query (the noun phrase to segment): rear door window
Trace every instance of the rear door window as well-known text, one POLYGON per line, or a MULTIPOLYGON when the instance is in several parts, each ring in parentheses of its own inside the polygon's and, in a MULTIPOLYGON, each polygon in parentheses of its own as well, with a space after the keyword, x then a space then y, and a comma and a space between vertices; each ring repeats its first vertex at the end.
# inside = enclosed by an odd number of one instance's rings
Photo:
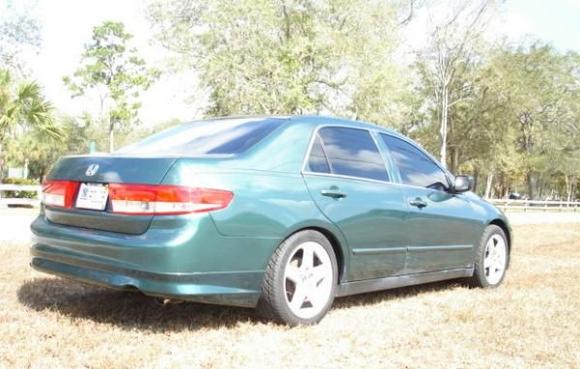
POLYGON ((308 170, 312 172, 323 173, 331 173, 330 167, 326 156, 321 143, 320 137, 316 134, 310 153, 308 160, 308 170))
POLYGON ((151 136, 135 144, 120 149, 115 153, 122 154, 161 154, 190 156, 209 155, 233 155, 245 152, 268 135, 287 120, 280 118, 244 118, 242 119, 225 119, 186 123, 151 136))
POLYGON ((405 184, 442 190, 448 189, 449 184, 447 178, 444 172, 435 162, 413 145, 403 140, 387 134, 379 134, 387 146, 394 162, 398 168, 403 182, 405 184))
POLYGON ((318 135, 315 140, 309 161, 310 170, 314 172, 320 172, 341 175, 384 181, 388 181, 389 179, 383 159, 369 131, 361 129, 342 127, 324 127, 319 130, 318 135), (313 167, 310 163, 321 161, 320 151, 324 155, 329 167, 322 165, 313 167))

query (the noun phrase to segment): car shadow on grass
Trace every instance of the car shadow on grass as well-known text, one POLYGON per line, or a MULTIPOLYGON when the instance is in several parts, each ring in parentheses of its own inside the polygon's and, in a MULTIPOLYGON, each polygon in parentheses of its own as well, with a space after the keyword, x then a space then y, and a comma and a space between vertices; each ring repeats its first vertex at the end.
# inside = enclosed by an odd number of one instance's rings
POLYGON ((89 285, 70 280, 57 278, 38 278, 24 282, 17 291, 20 303, 39 312, 52 311, 74 318, 90 319, 96 322, 115 325, 127 329, 137 329, 158 332, 190 330, 209 328, 231 327, 243 322, 259 322, 258 318, 252 309, 192 303, 184 303, 163 305, 159 300, 144 295, 138 292, 113 290, 89 285))
MULTIPOLYGON (((120 291, 92 286, 70 280, 57 278, 37 278, 23 283, 18 290, 18 298, 21 304, 40 312, 47 311, 54 311, 73 318, 90 319, 96 322, 118 326, 125 329, 136 329, 157 332, 192 330, 207 328, 212 329, 233 327, 241 323, 258 323, 263 321, 253 309, 194 303, 190 302, 164 305, 155 299, 137 292, 120 291)), ((460 283, 456 281, 447 281, 418 286, 401 288, 340 298, 335 300, 333 309, 347 309, 352 307, 370 305, 401 298, 409 298, 421 294, 450 288, 460 283)))
POLYGON ((461 279, 457 279, 453 280, 446 280, 418 285, 379 291, 343 297, 336 299, 333 305, 333 309, 346 309, 361 306, 374 305, 388 301, 408 298, 412 298, 416 296, 433 292, 448 290, 458 287, 467 287, 468 285, 466 281, 461 279))

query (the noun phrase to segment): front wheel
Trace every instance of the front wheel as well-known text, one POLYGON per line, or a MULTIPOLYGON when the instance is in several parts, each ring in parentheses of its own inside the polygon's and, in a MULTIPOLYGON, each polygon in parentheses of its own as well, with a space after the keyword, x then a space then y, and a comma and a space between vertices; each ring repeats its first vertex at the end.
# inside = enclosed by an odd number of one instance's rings
POLYGON ((505 233, 502 228, 495 225, 490 225, 484 231, 476 252, 474 274, 470 281, 472 285, 476 287, 491 288, 499 286, 504 279, 508 263, 509 253, 509 248, 505 233))
POLYGON ((337 282, 337 261, 331 245, 327 238, 319 232, 311 230, 305 230, 291 236, 279 245, 268 265, 262 287, 262 295, 258 305, 259 311, 268 318, 280 322, 290 325, 305 325, 317 323, 321 320, 330 308, 334 299, 337 282))

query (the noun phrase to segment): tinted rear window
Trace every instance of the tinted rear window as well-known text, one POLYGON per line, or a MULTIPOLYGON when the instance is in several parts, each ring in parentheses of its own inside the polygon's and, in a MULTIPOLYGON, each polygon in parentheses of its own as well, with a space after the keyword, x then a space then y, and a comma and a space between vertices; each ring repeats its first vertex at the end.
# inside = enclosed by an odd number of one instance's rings
POLYGON ((389 180, 384 161, 373 139, 367 130, 342 127, 324 127, 319 130, 323 151, 327 157, 332 173, 341 175, 385 181, 389 180))
POLYGON ((314 142, 311 149, 310 154, 308 161, 308 170, 313 172, 322 173, 331 173, 327 158, 322 147, 322 144, 318 135, 315 136, 314 142))
POLYGON ((161 154, 193 156, 218 154, 217 155, 239 154, 245 152, 285 122, 285 119, 271 118, 244 118, 242 119, 227 119, 186 123, 151 136, 137 143, 123 148, 117 151, 118 154, 161 154))

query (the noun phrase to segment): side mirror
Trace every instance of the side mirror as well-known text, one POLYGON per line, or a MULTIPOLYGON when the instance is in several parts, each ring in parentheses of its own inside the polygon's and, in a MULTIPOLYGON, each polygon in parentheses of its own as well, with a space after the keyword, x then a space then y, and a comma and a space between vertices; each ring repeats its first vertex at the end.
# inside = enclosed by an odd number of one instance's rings
POLYGON ((473 186, 473 181, 472 177, 463 175, 459 175, 455 177, 455 180, 453 186, 453 192, 457 193, 466 192, 472 190, 473 186))

